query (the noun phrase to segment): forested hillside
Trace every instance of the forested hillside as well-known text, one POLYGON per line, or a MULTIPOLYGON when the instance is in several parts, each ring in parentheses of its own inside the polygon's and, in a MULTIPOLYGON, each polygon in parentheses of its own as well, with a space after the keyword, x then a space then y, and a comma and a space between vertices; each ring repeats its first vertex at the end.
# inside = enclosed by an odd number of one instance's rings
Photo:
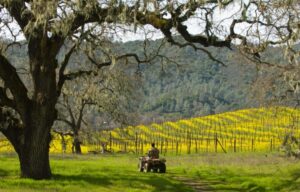
MULTIPOLYGON (((159 60, 152 64, 145 64, 142 68, 143 85, 142 89, 144 94, 139 105, 139 111, 144 118, 143 123, 156 122, 162 122, 166 120, 174 120, 184 118, 214 114, 246 108, 262 106, 273 96, 282 90, 284 86, 279 88, 271 93, 267 83, 273 80, 267 79, 270 73, 275 80, 277 75, 271 73, 274 69, 267 66, 257 66, 242 56, 236 48, 231 49, 220 49, 212 47, 206 48, 211 54, 214 57, 223 63, 211 60, 207 54, 199 50, 195 51, 193 47, 189 46, 181 48, 167 44, 161 51, 161 55, 166 55, 170 60, 159 60)), ((269 48, 261 57, 266 61, 285 65, 285 63, 278 53, 283 50, 276 48, 269 48)), ((143 43, 135 41, 124 44, 123 50, 143 50, 143 43)), ((160 44, 162 40, 157 40, 149 42, 149 48, 155 50, 160 44)))
MULTIPOLYGON (((253 99, 253 93, 252 86, 257 74, 257 70, 255 65, 251 64, 240 56, 237 50, 222 49, 214 48, 208 48, 211 54, 223 64, 217 62, 210 59, 205 52, 196 51, 191 47, 180 48, 166 43, 158 53, 169 58, 164 60, 158 59, 149 64, 133 65, 125 70, 131 75, 138 71, 139 76, 138 80, 141 81, 136 88, 136 92, 139 96, 136 110, 139 114, 138 122, 143 123, 156 122, 213 114, 245 108, 258 106, 261 102, 253 99)), ((143 57, 145 43, 138 41, 123 43, 116 43, 115 47, 121 53, 138 52, 139 56, 143 57)), ((10 52, 14 52, 12 60, 16 63, 28 62, 25 56, 26 49, 16 46, 10 52)), ((147 42, 147 48, 149 54, 157 49, 163 40, 157 40, 147 42)), ((79 62, 87 62, 87 59, 83 57, 79 52, 71 60, 75 65, 79 62)), ((265 56, 274 60, 279 60, 274 53, 274 49, 270 49, 265 56)))
POLYGON ((172 46, 168 46, 163 51, 170 58, 174 58, 178 61, 178 65, 171 63, 164 65, 162 70, 162 64, 158 62, 152 65, 145 65, 143 72, 143 88, 144 96, 139 110, 147 116, 152 116, 157 119, 151 119, 155 121, 159 118, 162 122, 164 118, 171 119, 175 119, 212 114, 249 107, 255 105, 250 100, 250 87, 255 75, 255 70, 254 66, 250 66, 237 58, 237 52, 229 50, 210 49, 211 53, 219 60, 223 62, 226 66, 211 60, 204 52, 196 51, 191 47, 187 47, 182 49, 172 46))

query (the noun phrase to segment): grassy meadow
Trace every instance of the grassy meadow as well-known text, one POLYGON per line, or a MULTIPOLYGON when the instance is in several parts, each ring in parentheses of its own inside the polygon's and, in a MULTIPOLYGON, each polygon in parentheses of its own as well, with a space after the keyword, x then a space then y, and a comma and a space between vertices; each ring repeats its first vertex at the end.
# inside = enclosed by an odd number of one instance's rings
POLYGON ((19 179, 19 167, 17 158, 13 155, 0 155, 0 191, 23 191, 27 192, 38 191, 91 191, 114 192, 136 192, 140 191, 147 192, 181 192, 204 191, 226 191, 230 192, 239 191, 299 191, 300 187, 300 162, 294 159, 288 159, 277 154, 251 153, 221 154, 207 153, 209 154, 202 154, 174 156, 166 156, 167 162, 167 174, 151 173, 141 173, 137 171, 138 156, 132 155, 85 155, 81 156, 65 155, 67 156, 55 155, 51 155, 51 163, 53 175, 53 179, 49 180, 36 181, 29 179, 19 179))
POLYGON ((71 148, 72 138, 65 138, 67 142, 67 152, 62 156, 62 143, 60 137, 55 134, 50 149, 51 164, 53 175, 51 180, 34 181, 29 179, 20 179, 18 159, 15 155, 11 155, 13 150, 10 144, 3 138, 0 143, 0 191, 23 191, 27 192, 38 191, 90 191, 113 192, 186 192, 199 191, 236 192, 252 191, 262 192, 266 191, 275 192, 300 192, 300 160, 284 157, 280 151, 280 147, 286 134, 292 134, 296 137, 300 138, 300 111, 289 108, 278 107, 269 109, 263 108, 242 110, 203 117, 194 118, 172 122, 165 122, 161 124, 142 125, 109 131, 100 132, 95 135, 95 140, 83 141, 82 149, 84 156, 71 155, 71 148), (161 153, 167 160, 167 174, 149 173, 141 173, 137 171, 138 154, 144 154, 151 142, 155 142, 161 153), (108 148, 117 153, 91 155, 89 151, 99 152, 101 143, 106 143, 108 148), (227 153, 221 150, 223 146, 227 153))

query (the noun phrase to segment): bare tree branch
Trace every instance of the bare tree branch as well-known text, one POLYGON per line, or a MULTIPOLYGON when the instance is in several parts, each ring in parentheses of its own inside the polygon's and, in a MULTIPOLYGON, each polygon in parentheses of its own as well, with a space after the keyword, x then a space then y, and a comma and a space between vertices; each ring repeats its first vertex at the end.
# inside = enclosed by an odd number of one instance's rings
POLYGON ((25 5, 25 1, 21 0, 15 1, 17 0, 11 1, 0 0, 0 5, 2 5, 8 10, 10 14, 17 22, 20 27, 23 31, 24 33, 24 29, 27 25, 33 16, 30 11, 29 11, 25 5), (26 11, 26 15, 25 13, 26 11))
POLYGON ((72 122, 67 120, 68 119, 58 117, 56 120, 59 121, 66 123, 68 126, 72 127, 73 126, 72 122))
POLYGON ((76 46, 77 45, 73 45, 69 51, 65 56, 63 62, 62 60, 61 66, 59 70, 59 79, 57 85, 57 95, 58 97, 61 93, 61 90, 65 81, 64 73, 67 66, 69 62, 71 56, 75 50, 76 46))
POLYGON ((4 56, 0 54, 0 76, 3 80, 5 84, 5 87, 9 88, 14 98, 15 102, 18 107, 19 110, 22 109, 21 113, 24 114, 26 113, 26 105, 28 104, 29 100, 28 96, 27 95, 27 89, 21 80, 17 73, 15 68, 11 64, 4 56))
POLYGON ((0 87, 0 106, 5 106, 13 108, 15 108, 15 104, 13 100, 9 99, 6 93, 6 89, 2 87, 0 87))

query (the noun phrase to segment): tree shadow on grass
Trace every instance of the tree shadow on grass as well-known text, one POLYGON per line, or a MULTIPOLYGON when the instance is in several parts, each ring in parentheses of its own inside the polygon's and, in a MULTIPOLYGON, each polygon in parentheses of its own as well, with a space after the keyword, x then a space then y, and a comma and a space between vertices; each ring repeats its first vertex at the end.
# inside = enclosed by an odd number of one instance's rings
POLYGON ((153 173, 127 174, 119 174, 111 173, 107 172, 107 176, 94 174, 92 175, 83 174, 77 175, 63 175, 57 174, 53 175, 53 179, 57 182, 66 183, 66 182, 71 184, 80 185, 81 182, 85 182, 93 185, 100 186, 106 188, 113 185, 117 183, 122 183, 121 187, 133 189, 143 191, 145 188, 145 186, 151 187, 153 192, 161 191, 162 192, 183 192, 181 191, 189 192, 194 191, 189 187, 181 183, 173 180, 166 175, 157 174, 153 173))
POLYGON ((0 177, 4 177, 9 175, 9 172, 5 170, 1 169, 0 170, 0 177))
MULTIPOLYGON (((175 183, 173 179, 163 177, 159 177, 154 174, 152 175, 155 175, 151 177, 147 177, 147 179, 139 180, 156 188, 152 191, 154 192, 161 191, 171 191, 169 192, 177 191, 179 192, 186 191, 184 192, 193 191, 190 186, 188 186, 182 183, 177 181, 175 183)), ((141 190, 143 189, 142 187, 141 190)))
MULTIPOLYGON (((217 192, 221 191, 236 192, 253 191, 254 192, 263 192, 267 190, 262 186, 257 185, 257 184, 247 180, 246 181, 242 173, 237 173, 228 169, 223 169, 222 172, 218 173, 219 174, 214 174, 208 171, 197 171, 195 175, 197 179, 202 185, 207 186, 207 190, 205 191, 213 191, 217 192)), ((272 175, 270 174, 260 174, 254 173, 256 174, 248 174, 248 176, 257 178, 258 177, 267 177, 272 175)))
POLYGON ((287 190, 291 191, 298 190, 300 189, 300 169, 295 169, 291 174, 291 178, 286 179, 284 178, 279 178, 282 180, 280 185, 278 185, 275 189, 279 191, 279 190, 283 190, 287 191, 287 190))
POLYGON ((78 175, 66 175, 54 174, 53 177, 54 180, 60 182, 76 183, 80 183, 82 181, 86 182, 90 184, 97 185, 104 185, 102 186, 110 185, 112 184, 109 177, 100 176, 102 177, 100 177, 96 175, 95 176, 91 175, 82 174, 78 175))
POLYGON ((298 170, 295 170, 292 172, 292 176, 294 180, 298 180, 300 177, 300 169, 296 169, 298 170))

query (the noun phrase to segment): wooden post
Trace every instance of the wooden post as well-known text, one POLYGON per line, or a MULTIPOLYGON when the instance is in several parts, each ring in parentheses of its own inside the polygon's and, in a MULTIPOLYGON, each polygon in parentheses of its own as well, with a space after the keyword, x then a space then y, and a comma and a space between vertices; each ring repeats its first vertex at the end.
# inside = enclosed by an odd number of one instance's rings
POLYGON ((236 152, 236 138, 234 138, 234 152, 236 152))
POLYGON ((187 132, 187 154, 190 154, 191 152, 191 136, 189 132, 187 132))
POLYGON ((135 153, 138 154, 138 134, 136 131, 135 136, 135 153))
POLYGON ((168 140, 166 138, 165 145, 164 155, 166 155, 168 148, 168 140))
POLYGON ((174 141, 175 140, 171 139, 171 151, 173 154, 174 150, 174 141))
POLYGON ((202 134, 200 141, 200 146, 204 145, 203 144, 203 136, 202 134))
POLYGON ((207 138, 206 141, 206 152, 210 151, 208 150, 209 146, 209 138, 207 138))
POLYGON ((273 141, 271 137, 270 144, 270 150, 272 153, 273 145, 273 141))
POLYGON ((144 150, 143 143, 145 142, 141 141, 141 154, 144 155, 144 150))
POLYGON ((164 143, 162 139, 161 141, 160 152, 163 153, 163 147, 164 143))
POLYGON ((195 141, 195 152, 197 155, 198 151, 198 144, 196 139, 195 141))
POLYGON ((182 142, 184 142, 180 140, 179 150, 179 154, 181 154, 182 148, 182 142))
POLYGON ((112 151, 112 135, 110 131, 109 143, 110 145, 110 151, 112 151))
POLYGON ((220 141, 219 142, 218 137, 216 140, 218 145, 219 144, 220 145, 222 150, 223 150, 224 153, 228 153, 227 152, 220 141))
POLYGON ((214 141, 215 147, 215 151, 217 154, 217 149, 218 143, 217 134, 216 132, 214 141))
POLYGON ((244 138, 240 137, 240 147, 241 153, 243 150, 243 139, 244 138))

